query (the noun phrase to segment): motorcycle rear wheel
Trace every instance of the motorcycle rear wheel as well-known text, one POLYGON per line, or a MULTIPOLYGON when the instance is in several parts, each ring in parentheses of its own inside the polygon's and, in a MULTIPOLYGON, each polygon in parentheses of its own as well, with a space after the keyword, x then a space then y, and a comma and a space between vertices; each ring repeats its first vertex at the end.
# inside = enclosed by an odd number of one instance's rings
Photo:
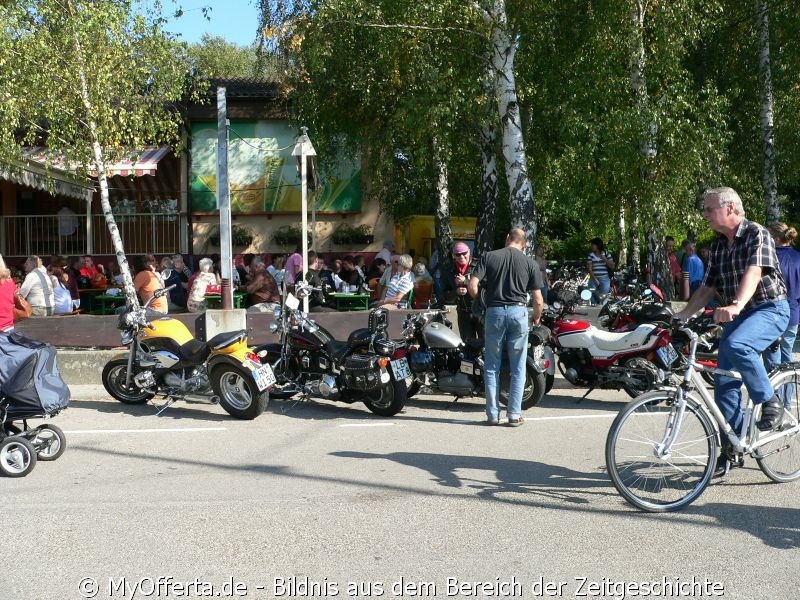
POLYGON ((393 377, 390 384, 381 387, 363 400, 368 409, 375 414, 388 417, 393 416, 400 412, 404 408, 407 398, 407 388, 405 380, 395 380, 393 377))
POLYGON ((259 392, 255 381, 249 372, 230 364, 223 364, 214 368, 211 373, 211 380, 214 391, 219 397, 222 408, 232 416, 239 419, 250 420, 254 419, 263 413, 269 403, 269 390, 259 392))
MULTIPOLYGON (((522 409, 526 410, 537 405, 548 391, 546 373, 541 373, 531 366, 526 364, 526 374, 522 397, 522 409)), ((500 376, 500 387, 499 402, 506 407, 510 386, 510 372, 507 370, 502 370, 500 376)))
POLYGON ((153 398, 155 394, 142 389, 132 383, 130 387, 126 386, 128 363, 127 359, 122 358, 109 361, 105 366, 102 373, 102 382, 107 392, 113 397, 122 403, 131 405, 142 404, 153 398))

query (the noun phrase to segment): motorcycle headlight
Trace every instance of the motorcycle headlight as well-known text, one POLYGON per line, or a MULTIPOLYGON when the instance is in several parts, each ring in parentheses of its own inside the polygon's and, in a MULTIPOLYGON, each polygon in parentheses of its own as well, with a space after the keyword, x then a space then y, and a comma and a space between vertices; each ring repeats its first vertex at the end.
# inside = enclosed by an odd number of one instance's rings
POLYGON ((123 345, 128 345, 132 343, 133 339, 133 334, 129 331, 123 331, 122 335, 121 336, 121 341, 123 345))

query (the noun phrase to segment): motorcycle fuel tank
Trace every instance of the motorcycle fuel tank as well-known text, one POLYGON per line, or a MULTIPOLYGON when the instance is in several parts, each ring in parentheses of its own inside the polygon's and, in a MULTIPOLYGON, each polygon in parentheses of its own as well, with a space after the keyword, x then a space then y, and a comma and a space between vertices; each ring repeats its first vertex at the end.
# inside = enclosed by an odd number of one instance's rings
POLYGON ((451 349, 458 348, 462 343, 461 337, 443 323, 434 322, 425 326, 423 330, 423 336, 426 344, 429 348, 442 349, 451 349))
POLYGON ((593 343, 591 335, 592 325, 585 321, 571 319, 567 319, 557 323, 553 328, 552 333, 557 340, 559 345, 565 348, 583 348, 591 346, 593 343))
POLYGON ((169 347, 175 345, 179 347, 194 339, 194 337, 183 323, 176 319, 166 317, 162 318, 151 320, 152 328, 143 328, 141 340, 147 342, 152 342, 156 340, 168 340, 171 342, 163 345, 169 347))

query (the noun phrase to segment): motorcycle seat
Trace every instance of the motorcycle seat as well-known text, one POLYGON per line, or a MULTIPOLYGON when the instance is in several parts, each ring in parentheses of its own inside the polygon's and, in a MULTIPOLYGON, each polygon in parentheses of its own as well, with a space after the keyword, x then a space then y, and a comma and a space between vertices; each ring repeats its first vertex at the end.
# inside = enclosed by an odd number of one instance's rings
POLYGON ((199 365, 204 363, 211 351, 211 349, 208 344, 197 339, 193 339, 181 346, 180 351, 180 355, 182 362, 192 365, 199 365))
MULTIPOLYGON (((652 324, 642 324, 632 331, 628 332, 612 332, 596 329, 592 332, 592 336, 594 343, 599 349, 610 352, 616 352, 628 350, 637 347, 644 346, 651 335, 656 326, 652 324)), ((654 343, 655 337, 650 341, 654 343)))
POLYGON ((247 334, 247 330, 239 330, 234 332, 224 332, 216 335, 205 343, 213 350, 218 350, 230 345, 244 338, 247 334))
POLYGON ((339 362, 344 355, 350 350, 351 346, 348 342, 336 340, 329 340, 325 345, 326 349, 330 354, 335 361, 335 362, 339 362))

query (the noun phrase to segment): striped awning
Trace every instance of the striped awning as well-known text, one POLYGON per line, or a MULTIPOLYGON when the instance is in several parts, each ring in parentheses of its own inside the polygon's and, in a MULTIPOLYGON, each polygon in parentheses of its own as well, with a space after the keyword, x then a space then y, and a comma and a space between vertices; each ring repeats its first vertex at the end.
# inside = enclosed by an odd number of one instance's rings
POLYGON ((47 153, 46 149, 40 147, 22 148, 22 160, 17 163, 16 168, 4 168, 0 164, 0 178, 34 189, 48 192, 58 196, 62 196, 84 200, 91 200, 94 189, 92 182, 81 179, 65 167, 63 159, 59 160, 56 156, 47 153))
POLYGON ((106 171, 109 176, 133 176, 156 175, 158 163, 171 149, 167 146, 147 146, 136 150, 130 154, 129 158, 107 166, 106 171))

